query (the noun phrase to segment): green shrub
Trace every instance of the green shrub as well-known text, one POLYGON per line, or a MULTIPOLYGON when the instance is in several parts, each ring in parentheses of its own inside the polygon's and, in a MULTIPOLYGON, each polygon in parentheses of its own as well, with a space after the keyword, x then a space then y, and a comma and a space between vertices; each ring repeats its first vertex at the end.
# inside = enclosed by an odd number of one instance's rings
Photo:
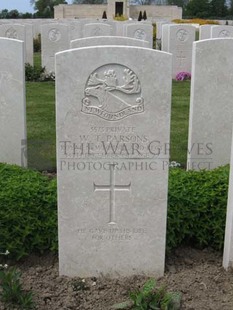
POLYGON ((141 290, 137 289, 136 291, 130 293, 131 300, 116 304, 111 307, 111 309, 118 310, 122 309, 141 310, 179 310, 181 305, 181 293, 175 292, 177 293, 172 293, 168 292, 165 286, 159 287, 161 288, 156 288, 156 280, 152 278, 147 281, 143 286, 141 290))
MULTIPOLYGON (((12 257, 19 259, 33 252, 37 252, 42 253, 48 250, 53 250, 57 251, 57 198, 56 179, 51 180, 38 172, 4 164, 0 164, 0 253, 7 249, 12 257)), ((171 168, 170 173, 169 182, 168 205, 167 244, 167 249, 170 250, 184 243, 200 247, 210 246, 218 250, 223 248, 226 212, 229 171, 229 167, 227 166, 210 171, 200 171, 202 172, 190 171, 187 172, 178 168, 171 168)))
POLYGON ((37 252, 42 253, 47 250, 52 250, 57 249, 57 222, 56 181, 43 176, 38 172, 4 164, 0 164, 0 246, 0 250, 8 249, 10 253, 10 256, 17 259, 26 256, 32 252, 37 252))
POLYGON ((224 235, 226 216, 227 197, 228 191, 229 167, 225 166, 211 171, 185 171, 181 169, 171 169, 169 181, 168 208, 167 246, 168 249, 176 247, 185 242, 200 247, 210 246, 218 250, 222 249, 224 240, 224 235))
POLYGON ((38 37, 33 39, 33 46, 34 52, 41 52, 41 34, 39 34, 38 37))
POLYGON ((40 78, 43 73, 44 73, 45 69, 45 68, 33 66, 28 63, 26 63, 25 66, 25 77, 26 81, 31 81, 33 82, 40 81, 40 78))
POLYGON ((26 63, 25 66, 25 77, 26 81, 37 82, 54 81, 55 79, 55 74, 52 72, 46 72, 45 67, 43 67, 33 66, 28 63, 26 63))

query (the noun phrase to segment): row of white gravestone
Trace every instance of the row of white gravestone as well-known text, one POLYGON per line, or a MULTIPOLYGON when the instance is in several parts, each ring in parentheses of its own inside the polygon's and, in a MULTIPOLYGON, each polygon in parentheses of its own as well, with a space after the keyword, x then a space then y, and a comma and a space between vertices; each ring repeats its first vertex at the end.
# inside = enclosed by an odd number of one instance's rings
MULTIPOLYGON (((142 274, 161 276, 164 270, 166 230, 168 168, 169 155, 165 146, 169 144, 171 92, 171 55, 145 48, 129 46, 102 46, 67 50, 56 55, 56 97, 58 188, 59 228, 59 254, 61 274, 85 276, 105 274, 113 277, 121 275, 142 274), (164 151, 158 153, 158 141, 164 151), (152 87, 151 81, 156 81, 152 87)), ((0 161, 22 165, 22 143, 26 141, 23 42, 11 39, 0 39, 1 83, 1 108, 0 161)))
MULTIPOLYGON (((119 36, 124 36, 124 30, 127 24, 134 24, 138 22, 134 20, 128 20, 120 22, 111 20, 99 19, 81 18, 83 19, 4 19, 0 20, 0 25, 13 24, 17 24, 25 26, 32 25, 33 29, 33 37, 36 39, 41 32, 41 26, 45 24, 54 24, 59 23, 69 25, 71 34, 71 39, 80 38, 84 36, 83 26, 86 24, 94 24, 99 23, 109 25, 113 28, 113 34, 119 36)), ((151 24, 151 22, 147 21, 141 21, 140 24, 151 24)))
MULTIPOLYGON (((60 274, 85 277, 104 274, 112 277, 145 274, 149 276, 159 276, 163 274, 166 232, 167 182, 169 131, 171 92, 171 55, 147 49, 128 47, 108 46, 76 49, 56 54, 57 98, 57 154, 59 206, 59 248, 60 274), (150 80, 155 82, 150 88, 150 80), (86 65, 80 63, 80 58, 86 65)), ((233 61, 233 39, 217 39, 194 43, 195 68, 193 82, 194 86, 199 73, 204 75, 199 84, 202 88, 195 89, 198 98, 202 98, 202 106, 206 103, 205 92, 216 97, 217 87, 219 92, 223 89, 224 96, 218 96, 209 111, 207 122, 213 117, 218 122, 216 115, 221 114, 215 105, 221 98, 223 107, 232 119, 232 110, 226 109, 232 92, 228 92, 231 81, 227 81, 228 87, 210 80, 216 72, 224 79, 223 71, 227 68, 231 72, 233 61), (223 68, 209 69, 216 66, 216 59, 221 53, 220 47, 227 52, 224 59, 230 59, 223 68), (210 60, 208 54, 210 50, 214 52, 210 60), (203 58, 208 62, 205 66, 203 58), (207 84, 211 84, 209 92, 207 84)), ((230 184, 223 264, 226 269, 233 265, 233 188, 230 184)), ((192 150, 197 145, 200 152, 218 149, 217 141, 203 143, 208 131, 201 123, 195 130, 202 133, 201 140, 193 141, 192 150)), ((201 111, 193 111, 195 103, 193 99, 191 108, 190 123, 194 126, 193 113, 206 117, 201 106, 197 106, 201 111)), ((216 124, 218 136, 224 136, 225 131, 216 124)), ((233 172, 231 171, 230 183, 233 178, 233 172)))
MULTIPOLYGON (((196 31, 196 27, 194 25, 182 24, 174 24, 168 23, 164 22, 157 23, 158 25, 158 30, 160 29, 158 36, 158 38, 161 38, 161 47, 162 51, 170 52, 173 56, 173 78, 175 79, 177 74, 181 72, 187 72, 191 73, 192 63, 192 47, 195 40, 196 31)), ((233 37, 233 26, 206 25, 199 27, 200 31, 199 40, 207 39, 212 38, 220 38, 233 37)))
MULTIPOLYGON (((56 55, 57 158, 59 221, 59 242, 60 274, 86 276, 104 274, 111 276, 137 274, 162 275, 164 268, 166 229, 167 185, 169 158, 168 150, 169 146, 171 90, 171 54, 138 47, 104 46, 67 50, 56 55), (155 81, 152 88, 151 81, 155 81)), ((24 149, 26 145, 25 103, 23 57, 23 42, 9 39, 0 39, 1 78, 0 82, 1 92, 1 119, 0 162, 16 163, 20 165, 26 160, 24 149)), ((199 71, 210 73, 205 75, 207 86, 199 84, 200 88, 194 89, 203 95, 217 72, 221 78, 225 78, 219 66, 218 71, 210 68, 216 65, 220 52, 219 46, 229 53, 228 57, 232 59, 233 39, 217 39, 195 43, 194 55, 202 54, 205 59, 209 57, 208 50, 214 51, 208 69, 197 61, 203 61, 196 56, 193 81, 194 87, 199 71)), ((232 207, 229 199, 224 262, 225 268, 232 264, 232 207)), ((227 110, 229 86, 224 88, 224 82, 220 85, 214 81, 210 93, 218 87, 219 92, 223 89, 224 97, 217 97, 207 116, 206 123, 213 117, 217 123, 217 118, 212 114, 221 114, 215 106, 219 99, 227 110)), ((204 145, 208 151, 219 147, 212 142, 203 143, 207 129, 200 124, 196 129, 203 132, 201 141, 193 141, 192 149, 197 146, 203 152, 204 145)), ((195 123, 193 118, 195 101, 193 99, 190 116, 193 127, 195 123)), ((221 132, 217 131, 216 135, 224 136, 225 127, 221 127, 221 132)), ((226 65, 230 70, 232 65, 230 61, 226 65)), ((232 115, 232 109, 228 109, 228 114, 232 115)), ((203 103, 209 102, 203 97, 203 103)))
POLYGON ((225 25, 220 25, 222 26, 216 25, 202 25, 201 27, 200 25, 199 40, 203 40, 213 38, 222 38, 233 37, 233 26, 225 25))
MULTIPOLYGON (((116 32, 117 31, 113 31, 114 27, 109 24, 103 23, 95 23, 85 24, 79 29, 81 23, 77 24, 73 23, 73 32, 71 32, 70 27, 64 24, 49 24, 41 26, 42 53, 42 65, 48 71, 54 72, 55 68, 54 57, 56 53, 70 48, 70 44, 71 38, 75 38, 74 31, 76 34, 77 38, 80 38, 80 34, 81 28, 83 32, 83 36, 87 37, 104 36, 115 36, 116 32)), ((133 40, 130 40, 131 37, 138 40, 149 42, 149 46, 152 47, 153 41, 153 28, 151 24, 132 23, 130 24, 125 24, 124 33, 123 37, 129 38, 127 45, 133 44, 133 40)), ((107 41, 109 42, 114 42, 114 39, 107 41)), ((127 41, 122 39, 125 45, 127 41)), ((104 40, 103 38, 102 43, 97 45, 102 45, 104 40)), ((135 44, 142 45, 135 41, 135 44)), ((116 45, 119 39, 116 39, 116 45)), ((148 42, 144 44, 148 46, 148 42)), ((91 41, 88 41, 90 45, 91 41)))
POLYGON ((3 24, 5 25, 0 25, 0 37, 2 37, 20 40, 24 42, 25 46, 25 63, 29 63, 29 64, 33 65, 33 32, 32 25, 30 24, 25 25, 11 24, 3 24))

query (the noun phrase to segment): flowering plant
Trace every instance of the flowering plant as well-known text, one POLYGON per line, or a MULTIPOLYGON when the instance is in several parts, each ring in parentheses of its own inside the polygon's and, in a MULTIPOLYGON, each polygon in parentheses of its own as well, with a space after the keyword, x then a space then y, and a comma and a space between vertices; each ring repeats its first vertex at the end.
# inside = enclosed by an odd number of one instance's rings
POLYGON ((169 164, 169 167, 173 168, 176 167, 180 167, 181 165, 181 164, 175 161, 171 161, 169 164))
MULTIPOLYGON (((6 264, 2 265, 4 264, 0 264, 0 269, 4 269, 8 268, 8 265, 6 264)), ((5 256, 9 254, 9 253, 8 249, 5 253, 1 253, 0 251, 0 255, 5 255, 5 256)))
POLYGON ((191 78, 191 74, 188 72, 179 72, 176 76, 176 80, 179 81, 190 80, 191 78))

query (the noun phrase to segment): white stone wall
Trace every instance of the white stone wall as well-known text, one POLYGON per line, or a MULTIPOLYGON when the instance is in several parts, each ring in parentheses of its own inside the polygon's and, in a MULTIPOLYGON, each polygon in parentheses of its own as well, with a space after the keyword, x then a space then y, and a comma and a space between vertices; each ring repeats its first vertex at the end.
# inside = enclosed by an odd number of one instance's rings
POLYGON ((143 14, 143 12, 146 11, 148 20, 149 19, 154 18, 162 18, 168 20, 178 19, 182 19, 182 8, 180 8, 176 6, 165 6, 147 5, 135 5, 130 7, 130 17, 134 19, 137 19, 141 10, 143 14))
MULTIPOLYGON (((101 19, 103 15, 103 12, 106 11, 107 13, 107 5, 87 5, 82 4, 78 5, 59 5, 54 7, 54 17, 59 19, 66 18, 97 18, 101 19)), ((111 17, 106 16, 109 18, 111 17)))
MULTIPOLYGON (((108 12, 112 12, 112 6, 107 4, 99 5, 87 5, 83 4, 77 5, 59 5, 54 7, 54 17, 59 19, 66 18, 100 18, 101 20, 104 11, 108 12), (108 6, 111 10, 109 11, 108 6)), ((129 10, 129 17, 134 18, 132 19, 137 19, 140 11, 146 11, 148 19, 161 19, 161 18, 169 20, 176 19, 182 19, 182 8, 175 6, 164 6, 158 5, 160 6, 152 5, 132 5, 125 11, 128 12, 129 10)), ((107 14, 108 19, 112 19, 114 14, 107 14)))

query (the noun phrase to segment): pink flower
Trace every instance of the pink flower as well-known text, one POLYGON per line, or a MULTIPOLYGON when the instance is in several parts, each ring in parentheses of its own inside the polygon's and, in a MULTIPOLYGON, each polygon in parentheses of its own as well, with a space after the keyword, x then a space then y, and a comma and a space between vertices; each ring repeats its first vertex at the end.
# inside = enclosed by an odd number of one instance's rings
POLYGON ((190 80, 191 78, 191 74, 188 72, 179 72, 176 76, 176 80, 179 81, 190 80))

